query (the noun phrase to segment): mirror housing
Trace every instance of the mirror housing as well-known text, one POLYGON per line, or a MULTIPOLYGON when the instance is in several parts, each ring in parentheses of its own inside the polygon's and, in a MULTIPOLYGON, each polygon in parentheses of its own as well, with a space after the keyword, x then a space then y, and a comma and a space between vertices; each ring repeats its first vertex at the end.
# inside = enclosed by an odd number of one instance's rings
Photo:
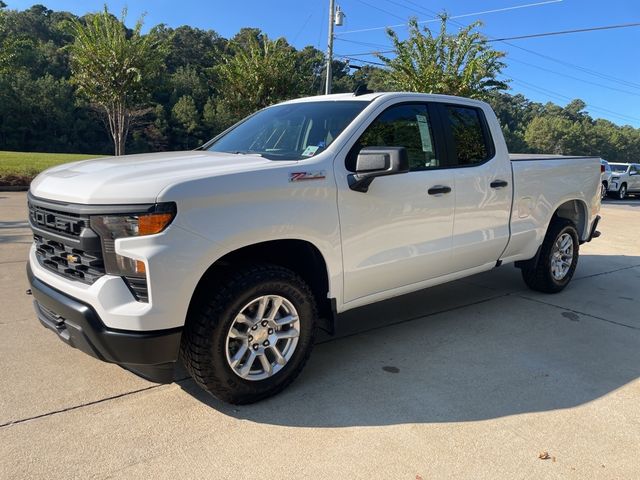
POLYGON ((370 184, 376 177, 407 173, 409 170, 408 153, 404 147, 365 147, 359 151, 356 161, 356 172, 347 176, 350 189, 360 192, 367 192, 370 184))

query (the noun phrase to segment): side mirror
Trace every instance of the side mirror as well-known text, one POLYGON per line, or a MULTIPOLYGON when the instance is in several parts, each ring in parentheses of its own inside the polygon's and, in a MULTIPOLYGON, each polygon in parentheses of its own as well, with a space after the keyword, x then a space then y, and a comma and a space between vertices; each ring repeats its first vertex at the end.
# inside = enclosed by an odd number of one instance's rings
POLYGON ((367 192, 370 184, 376 177, 406 173, 409 171, 409 165, 407 152, 404 147, 366 147, 360 150, 356 160, 356 172, 348 176, 348 180, 349 186, 352 190, 360 192, 367 192))
POLYGON ((638 172, 636 171, 630 171, 629 175, 632 176, 634 176, 638 174, 638 172))

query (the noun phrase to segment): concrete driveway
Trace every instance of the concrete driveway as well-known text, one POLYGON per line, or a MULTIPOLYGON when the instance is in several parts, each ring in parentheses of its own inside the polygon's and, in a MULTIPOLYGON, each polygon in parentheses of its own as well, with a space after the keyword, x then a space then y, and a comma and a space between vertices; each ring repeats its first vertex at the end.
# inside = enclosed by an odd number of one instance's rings
POLYGON ((192 478, 225 479, 264 478, 395 479, 478 478, 640 478, 640 199, 606 203, 602 209, 601 238, 582 247, 580 263, 572 284, 560 295, 543 295, 526 290, 517 270, 511 266, 343 315, 342 337, 318 344, 303 375, 283 394, 253 406, 231 407, 204 394, 182 374, 174 384, 157 386, 66 346, 37 323, 26 291, 25 260, 30 241, 26 222, 25 193, 0 193, 0 479, 27 478, 192 478))

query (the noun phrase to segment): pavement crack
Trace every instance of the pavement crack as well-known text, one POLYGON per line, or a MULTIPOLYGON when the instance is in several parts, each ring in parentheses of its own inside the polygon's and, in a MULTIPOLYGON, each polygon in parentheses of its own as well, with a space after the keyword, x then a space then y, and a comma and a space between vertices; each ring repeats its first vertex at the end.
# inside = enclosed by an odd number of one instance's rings
POLYGON ((522 299, 552 307, 577 314, 592 318, 598 320, 613 324, 619 326, 625 327, 631 329, 640 331, 640 327, 619 322, 594 315, 570 308, 543 301, 517 294, 512 294, 522 299))
POLYGON ((165 385, 163 384, 159 384, 127 392, 120 394, 107 397, 101 399, 80 404, 34 416, 22 419, 15 420, 0 424, 0 428, 4 428, 34 420, 43 418, 58 414, 64 413, 86 407, 106 402, 112 400, 158 388, 165 385))
POLYGON ((22 263, 26 263, 26 259, 21 259, 23 260, 5 261, 0 262, 0 264, 7 264, 22 263))
POLYGON ((598 276, 611 274, 630 269, 632 269, 640 267, 640 264, 636 264, 638 265, 634 265, 623 267, 616 269, 604 272, 597 273, 589 275, 581 276, 573 278, 574 281, 579 280, 596 277, 598 276))

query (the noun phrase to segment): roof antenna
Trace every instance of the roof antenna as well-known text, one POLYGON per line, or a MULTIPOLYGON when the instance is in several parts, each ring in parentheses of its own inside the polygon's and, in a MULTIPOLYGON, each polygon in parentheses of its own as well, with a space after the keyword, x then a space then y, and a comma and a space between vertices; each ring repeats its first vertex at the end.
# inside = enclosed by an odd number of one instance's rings
POLYGON ((360 84, 355 90, 353 94, 354 96, 358 96, 366 94, 374 93, 374 91, 369 89, 368 89, 366 84, 360 84))

